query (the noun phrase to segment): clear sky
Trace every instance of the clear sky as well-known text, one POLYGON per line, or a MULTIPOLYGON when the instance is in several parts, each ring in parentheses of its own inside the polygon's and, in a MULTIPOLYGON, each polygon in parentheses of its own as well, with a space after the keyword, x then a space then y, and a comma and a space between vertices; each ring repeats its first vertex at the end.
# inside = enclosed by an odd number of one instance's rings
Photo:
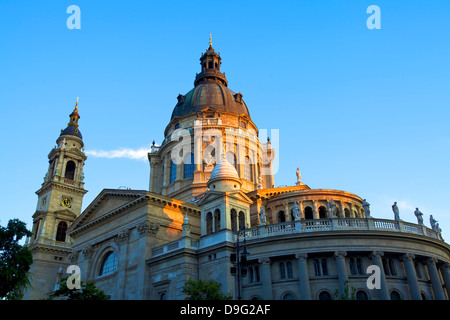
POLYGON ((30 229, 37 202, 36 192, 40 187, 48 167, 47 157, 62 129, 66 127, 77 97, 79 97, 80 129, 89 156, 85 165, 85 189, 84 208, 105 188, 148 189, 150 170, 146 154, 153 140, 160 144, 179 94, 185 94, 192 88, 195 74, 200 72, 199 57, 208 48, 209 34, 213 34, 213 46, 222 56, 222 69, 226 74, 231 90, 242 93, 253 120, 260 129, 279 129, 279 169, 275 177, 276 186, 292 185, 296 182, 295 168, 300 167, 303 182, 312 188, 325 188, 349 191, 367 199, 374 217, 394 219, 391 206, 397 200, 400 210, 400 219, 417 223, 413 212, 417 206, 424 214, 424 222, 428 226, 431 213, 439 223, 445 240, 450 242, 450 46, 449 1, 281 1, 46 1, 0 0, 0 79, 1 145, 0 224, 5 225, 10 218, 19 218, 27 223, 30 229), (81 10, 81 29, 68 29, 66 22, 70 15, 65 10, 75 3, 81 10), (381 29, 367 29, 366 20, 371 16, 366 11, 370 5, 378 5, 381 11, 381 29), (107 158, 115 153, 121 157, 107 158))

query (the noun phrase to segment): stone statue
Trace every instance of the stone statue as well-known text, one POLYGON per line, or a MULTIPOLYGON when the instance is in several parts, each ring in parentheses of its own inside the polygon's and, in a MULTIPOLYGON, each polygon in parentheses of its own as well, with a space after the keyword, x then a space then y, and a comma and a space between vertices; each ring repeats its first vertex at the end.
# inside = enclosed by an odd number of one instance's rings
POLYGON ((365 198, 363 201, 363 206, 365 213, 365 217, 371 217, 370 214, 370 205, 366 200, 365 198))
POLYGON ((85 178, 84 173, 84 169, 81 174, 80 181, 83 182, 85 178))
POLYGON ((330 216, 331 218, 335 217, 336 204, 334 202, 332 198, 329 204, 330 212, 330 216))
POLYGON ((394 217, 395 221, 400 221, 399 214, 399 210, 397 204, 397 202, 394 202, 393 206, 392 204, 392 209, 394 213, 394 217))
POLYGON ((435 227, 435 231, 439 234, 441 234, 441 230, 442 231, 440 227, 439 228, 439 223, 436 222, 435 227))
POLYGON ((297 180, 296 185, 303 185, 303 183, 301 181, 301 175, 298 167, 296 171, 297 180))
POLYGON ((418 224, 421 225, 423 225, 423 219, 422 215, 423 217, 422 211, 421 213, 417 207, 414 213, 418 220, 418 224))
POLYGON ((294 218, 294 220, 299 220, 301 219, 300 214, 300 208, 298 204, 296 203, 298 202, 294 202, 294 204, 292 210, 294 218))
POLYGON ((259 174, 258 179, 258 184, 257 188, 260 189, 262 189, 262 179, 261 174, 259 174))
POLYGON ((265 225, 266 223, 266 216, 263 208, 262 206, 259 213, 260 225, 265 225))
POLYGON ((430 222, 432 230, 436 231, 436 225, 437 221, 434 219, 432 215, 430 215, 430 222))

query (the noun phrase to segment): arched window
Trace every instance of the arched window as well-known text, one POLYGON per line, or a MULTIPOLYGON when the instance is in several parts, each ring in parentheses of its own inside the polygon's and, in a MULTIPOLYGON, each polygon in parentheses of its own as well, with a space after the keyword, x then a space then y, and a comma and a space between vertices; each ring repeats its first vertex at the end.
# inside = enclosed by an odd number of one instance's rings
POLYGON ((287 277, 289 278, 293 278, 293 273, 292 264, 289 260, 286 264, 287 272, 287 277))
POLYGON ((328 274, 327 260, 326 258, 322 258, 321 261, 322 272, 324 276, 327 276, 328 274))
POLYGON ((244 164, 244 179, 248 180, 253 182, 253 178, 252 169, 251 163, 249 157, 245 157, 244 164))
POLYGON ((255 271, 254 269, 255 273, 255 278, 256 282, 260 282, 260 273, 259 266, 255 266, 255 271))
POLYGON ((390 296, 391 300, 402 300, 400 295, 398 291, 394 290, 392 292, 391 290, 390 296))
POLYGON ((322 219, 326 219, 327 217, 327 211, 325 207, 324 206, 320 206, 319 209, 319 218, 322 219))
POLYGON ((232 152, 227 152, 226 155, 226 160, 231 164, 237 169, 236 164, 236 155, 232 152))
POLYGON ((176 178, 177 164, 172 161, 171 160, 170 173, 170 183, 171 183, 175 182, 176 178))
POLYGON ((286 221, 285 215, 284 211, 279 211, 278 214, 278 222, 281 223, 286 221))
POLYGON ((332 298, 330 293, 326 291, 321 291, 319 294, 319 300, 331 300, 332 298))
POLYGON ((183 178, 185 179, 189 178, 193 178, 193 174, 195 169, 194 159, 194 155, 193 153, 189 153, 185 156, 184 161, 184 174, 183 178))
POLYGON ((291 293, 286 293, 285 295, 284 293, 282 300, 295 300, 295 298, 293 294, 291 293))
POLYGON ((116 271, 117 269, 117 265, 118 263, 116 253, 113 251, 109 251, 104 257, 101 265, 99 274, 100 276, 110 274, 116 271))
POLYGON ((313 264, 314 262, 314 270, 315 276, 321 276, 321 271, 320 264, 318 259, 314 259, 313 264))
POLYGON ((366 292, 362 290, 358 290, 356 293, 355 298, 356 296, 356 300, 368 300, 368 297, 366 292))
POLYGON ((206 229, 207 235, 212 234, 212 213, 210 212, 208 212, 206 216, 206 229))
POLYGON ((246 227, 245 224, 245 216, 244 212, 240 211, 239 214, 239 230, 241 230, 245 228, 246 227))
POLYGON ((57 227, 56 240, 57 241, 66 241, 66 237, 67 223, 63 221, 62 221, 60 222, 59 223, 57 227))
POLYGON ((344 210, 345 218, 350 218, 351 216, 350 212, 348 208, 345 208, 344 210))
POLYGON ((354 258, 349 258, 349 262, 350 272, 352 275, 356 275, 357 274, 356 267, 355 263, 354 258))
POLYGON ((280 272, 280 277, 281 279, 285 279, 286 277, 286 272, 284 262, 280 262, 279 264, 280 272))
POLYGON ((66 168, 64 177, 71 180, 74 180, 75 170, 76 166, 74 162, 72 161, 68 161, 66 165, 66 168))
POLYGON ((306 208, 305 206, 304 213, 305 219, 313 219, 313 211, 311 207, 307 206, 306 208))
POLYGON ((214 232, 216 232, 220 231, 220 218, 221 220, 220 210, 218 209, 216 209, 214 213, 214 232))
POLYGON ((233 232, 236 232, 237 230, 237 213, 235 209, 231 209, 231 227, 233 232))
POLYGON ((208 69, 213 69, 213 62, 212 61, 208 61, 208 69))

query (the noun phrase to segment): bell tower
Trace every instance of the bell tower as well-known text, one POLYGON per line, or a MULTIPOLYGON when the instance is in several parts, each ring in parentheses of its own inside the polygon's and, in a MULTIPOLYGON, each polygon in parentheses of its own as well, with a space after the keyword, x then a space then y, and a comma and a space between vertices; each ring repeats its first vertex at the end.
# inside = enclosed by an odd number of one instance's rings
POLYGON ((30 271, 33 275, 32 288, 25 294, 24 299, 38 299, 43 298, 54 289, 59 273, 64 272, 70 263, 68 258, 71 253, 71 247, 72 241, 66 233, 69 226, 81 213, 83 196, 87 192, 84 188, 84 178, 83 167, 87 158, 84 152, 84 145, 78 123, 80 117, 78 111, 78 97, 75 108, 70 115, 70 119, 66 128, 62 130, 56 142, 56 146, 48 153, 49 165, 40 189, 36 191, 38 198, 36 210, 33 216, 32 236, 27 241, 27 245, 33 253, 33 264, 30 271))

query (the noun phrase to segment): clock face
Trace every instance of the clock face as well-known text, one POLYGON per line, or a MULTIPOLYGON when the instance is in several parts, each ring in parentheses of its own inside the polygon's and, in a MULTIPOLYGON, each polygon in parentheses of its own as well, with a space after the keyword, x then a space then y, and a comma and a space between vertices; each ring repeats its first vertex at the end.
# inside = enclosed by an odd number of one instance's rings
POLYGON ((71 201, 68 197, 64 197, 61 202, 61 205, 65 207, 70 207, 71 203, 71 201))

